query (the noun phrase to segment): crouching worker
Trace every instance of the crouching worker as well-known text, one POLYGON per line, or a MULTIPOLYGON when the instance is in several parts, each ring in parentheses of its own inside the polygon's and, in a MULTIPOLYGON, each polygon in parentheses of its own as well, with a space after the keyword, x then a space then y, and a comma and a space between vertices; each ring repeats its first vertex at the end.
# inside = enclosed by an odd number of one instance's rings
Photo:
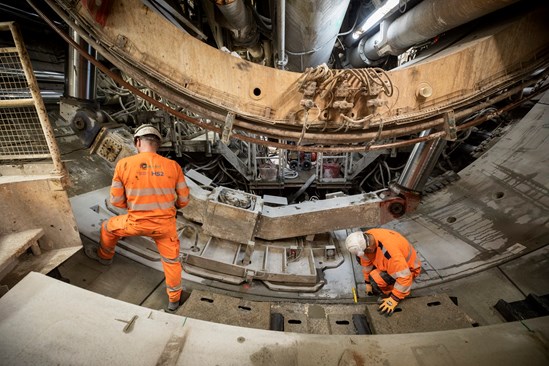
POLYGON ((161 258, 169 300, 168 311, 173 312, 179 307, 182 289, 182 268, 179 256, 180 252, 180 245, 176 228, 176 209, 185 207, 189 201, 189 191, 181 168, 178 163, 156 153, 161 144, 161 134, 154 126, 145 124, 138 127, 134 135, 134 142, 139 154, 121 159, 116 166, 110 191, 110 203, 118 208, 127 208, 127 214, 112 217, 101 225, 99 246, 88 246, 84 248, 86 255, 105 265, 110 264, 115 253, 115 248, 120 238, 132 236, 147 236, 154 240, 161 258))
POLYGON ((413 281, 421 272, 421 262, 415 250, 405 237, 394 231, 386 229, 371 229, 365 232, 354 232, 347 237, 345 243, 349 252, 359 257, 365 279, 367 295, 386 296, 379 307, 379 312, 391 316, 399 302, 409 295, 413 281))

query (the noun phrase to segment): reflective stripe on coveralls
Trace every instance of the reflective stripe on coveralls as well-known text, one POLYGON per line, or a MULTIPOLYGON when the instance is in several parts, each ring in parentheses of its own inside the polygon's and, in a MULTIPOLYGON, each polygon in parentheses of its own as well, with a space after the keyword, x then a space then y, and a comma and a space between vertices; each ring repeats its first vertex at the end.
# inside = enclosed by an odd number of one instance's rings
POLYGON ((408 296, 412 287, 413 279, 419 275, 421 270, 421 263, 414 248, 411 245, 402 235, 394 231, 386 229, 371 229, 365 232, 370 234, 374 237, 379 249, 374 253, 367 253, 360 258, 365 280, 370 282, 370 275, 384 292, 392 288, 392 292, 394 296, 401 300, 408 296), (382 278, 382 273, 388 273, 390 280, 382 278), (380 272, 373 272, 377 270, 380 272), (382 288, 386 286, 385 290, 382 288))
POLYGON ((102 239, 103 235, 103 231, 109 232, 108 228, 107 227, 108 220, 102 223, 101 228, 100 242, 100 246, 98 250, 98 256, 103 259, 112 259, 115 253, 114 247, 107 247, 103 245, 103 241, 102 239))
POLYGON ((365 280, 366 278, 367 280, 370 273, 373 269, 374 267, 373 265, 369 265, 365 266, 362 264, 362 258, 360 258, 360 262, 363 268, 362 269, 365 280))
POLYGON ((189 190, 180 166, 174 161, 163 157, 153 152, 142 152, 136 155, 124 158, 117 163, 111 186, 110 201, 116 207, 128 209, 128 214, 113 217, 101 226, 101 244, 97 254, 104 259, 109 259, 113 257, 116 244, 121 237, 134 236, 147 236, 152 238, 155 242, 159 252, 165 276, 166 286, 170 302, 179 301, 181 294, 181 276, 182 268, 179 259, 179 242, 176 230, 176 208, 184 208, 189 203, 189 190))
POLYGON ((99 257, 106 259, 111 259, 114 255, 114 249, 119 239, 123 237, 134 236, 150 236, 155 242, 159 252, 165 276, 166 285, 168 296, 171 302, 179 301, 182 287, 181 278, 182 267, 179 258, 179 241, 176 230, 175 219, 172 224, 168 223, 162 227, 141 220, 138 225, 134 222, 130 221, 129 215, 120 215, 111 218, 102 225, 101 230, 101 243, 98 253, 99 257))
POLYGON ((138 204, 131 202, 127 202, 128 208, 129 210, 138 211, 144 211, 161 210, 165 210, 169 209, 173 207, 173 203, 171 202, 161 202, 163 203, 155 202, 142 204, 138 204))
POLYGON ((188 186, 187 186, 185 181, 181 181, 183 182, 178 182, 176 186, 176 190, 178 197, 178 198, 176 202, 176 206, 179 208, 185 207, 189 202, 189 193, 188 195, 189 190, 188 186))
POLYGON ((151 152, 143 152, 136 155, 124 158, 117 163, 111 186, 111 204, 120 208, 128 208, 128 214, 135 220, 142 218, 158 218, 158 219, 175 217, 176 209, 185 207, 189 201, 189 190, 180 166, 174 161, 151 152))
MULTIPOLYGON (((166 274, 166 284, 167 291, 170 301, 174 302, 180 299, 173 300, 171 299, 173 298, 175 299, 175 295, 178 294, 179 298, 182 291, 181 271, 179 271, 179 283, 174 285, 174 281, 168 281, 166 274)), ((166 273, 166 268, 170 268, 167 270, 171 271, 174 269, 170 267, 175 264, 175 270, 177 270, 178 264, 181 269, 181 263, 179 257, 173 258, 174 259, 167 258, 161 255, 161 261, 163 265, 164 271, 166 273)))

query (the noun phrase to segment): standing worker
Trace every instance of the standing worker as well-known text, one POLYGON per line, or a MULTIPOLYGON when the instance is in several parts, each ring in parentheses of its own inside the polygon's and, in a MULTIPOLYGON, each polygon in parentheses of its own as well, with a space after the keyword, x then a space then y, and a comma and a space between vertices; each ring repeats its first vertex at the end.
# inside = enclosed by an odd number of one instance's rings
POLYGON ((421 262, 415 250, 405 237, 391 229, 378 229, 371 229, 365 232, 360 231, 352 233, 347 237, 345 243, 349 252, 359 257, 365 279, 367 295, 388 295, 379 306, 379 311, 389 316, 393 313, 399 302, 409 295, 413 281, 421 272, 421 262))
POLYGON ((118 208, 127 208, 127 214, 112 217, 101 225, 99 246, 89 246, 84 250, 87 256, 105 265, 111 264, 118 240, 123 237, 134 236, 147 236, 152 238, 156 243, 163 267, 169 300, 168 311, 173 312, 179 307, 182 289, 182 266, 179 258, 180 246, 176 228, 176 209, 185 207, 189 201, 189 191, 181 168, 178 163, 156 153, 161 144, 161 133, 149 123, 137 127, 134 136, 134 143, 138 151, 137 155, 124 158, 117 163, 110 191, 110 203, 118 208))

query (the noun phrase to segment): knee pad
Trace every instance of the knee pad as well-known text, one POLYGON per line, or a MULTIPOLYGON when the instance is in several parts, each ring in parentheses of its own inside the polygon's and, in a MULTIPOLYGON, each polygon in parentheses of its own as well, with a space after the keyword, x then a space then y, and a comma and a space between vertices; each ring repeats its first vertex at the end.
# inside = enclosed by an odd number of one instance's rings
POLYGON ((371 275, 369 277, 370 284, 372 285, 372 291, 375 296, 379 296, 383 294, 383 293, 380 289, 378 284, 375 281, 371 275))

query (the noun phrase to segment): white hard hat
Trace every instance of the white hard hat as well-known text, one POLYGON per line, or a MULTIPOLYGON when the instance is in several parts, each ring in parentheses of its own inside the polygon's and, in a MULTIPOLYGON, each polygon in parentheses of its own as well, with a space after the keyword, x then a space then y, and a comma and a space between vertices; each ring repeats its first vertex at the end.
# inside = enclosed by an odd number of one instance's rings
POLYGON ((134 139, 141 136, 150 135, 156 136, 159 140, 162 140, 162 137, 160 133, 157 128, 150 124, 144 124, 137 127, 137 128, 134 133, 134 139))
POLYGON ((345 244, 350 253, 360 256, 364 255, 364 251, 369 245, 369 239, 367 235, 360 231, 358 231, 350 234, 345 240, 345 244))

